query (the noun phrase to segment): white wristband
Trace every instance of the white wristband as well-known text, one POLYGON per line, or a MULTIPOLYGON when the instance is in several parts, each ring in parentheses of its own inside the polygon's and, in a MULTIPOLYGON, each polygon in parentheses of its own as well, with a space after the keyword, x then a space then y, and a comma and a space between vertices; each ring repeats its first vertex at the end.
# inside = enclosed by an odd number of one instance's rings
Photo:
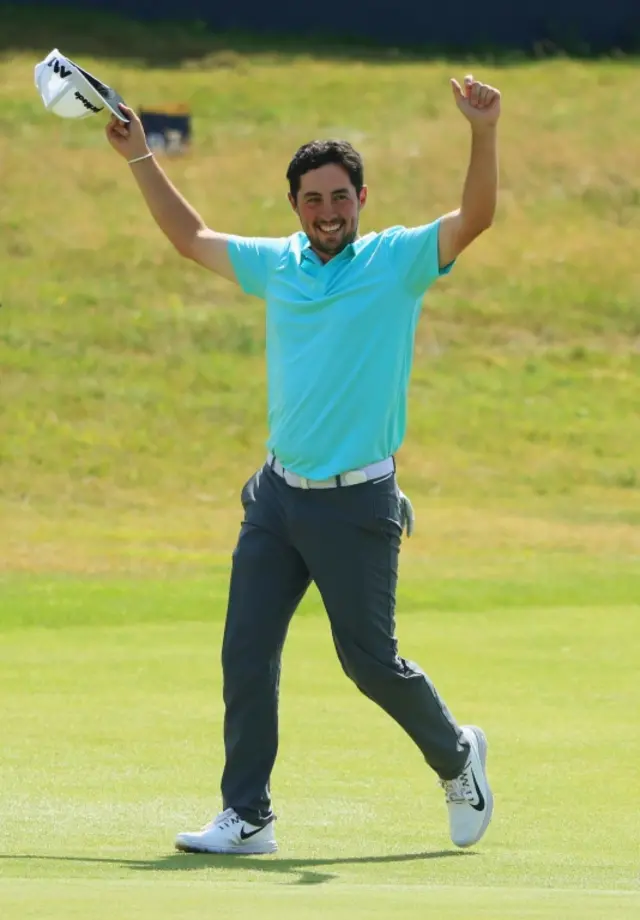
POLYGON ((129 165, 130 164, 131 164, 153 157, 153 152, 150 152, 144 155, 127 161, 129 165))

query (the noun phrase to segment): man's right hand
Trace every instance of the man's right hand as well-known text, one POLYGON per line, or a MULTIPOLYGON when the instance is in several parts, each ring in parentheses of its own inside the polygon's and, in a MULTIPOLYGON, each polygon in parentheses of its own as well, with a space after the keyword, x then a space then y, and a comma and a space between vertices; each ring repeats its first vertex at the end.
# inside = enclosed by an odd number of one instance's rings
POLYGON ((120 108, 129 119, 129 124, 124 124, 113 115, 106 129, 106 135, 110 144, 120 155, 129 160, 144 156, 150 152, 142 125, 137 115, 127 106, 120 104, 120 108))
MULTIPOLYGON (((180 254, 237 284, 237 278, 228 253, 228 236, 209 229, 200 216, 175 188, 156 159, 150 157, 130 170, 157 225, 180 254)), ((130 108, 121 104, 120 109, 130 120, 128 125, 113 116, 106 129, 106 136, 111 146, 124 158, 129 161, 145 158, 151 153, 139 118, 130 108)))

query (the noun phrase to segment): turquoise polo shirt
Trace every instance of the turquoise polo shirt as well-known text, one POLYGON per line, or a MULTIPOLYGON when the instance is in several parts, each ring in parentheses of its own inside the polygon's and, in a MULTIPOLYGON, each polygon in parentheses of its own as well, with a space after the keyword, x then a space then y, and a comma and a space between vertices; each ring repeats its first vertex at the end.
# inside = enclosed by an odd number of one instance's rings
POLYGON ((268 390, 268 446, 287 469, 310 479, 323 479, 393 456, 404 440, 407 417, 407 394, 413 355, 415 332, 423 297, 432 282, 452 267, 440 271, 438 253, 438 221, 412 229, 399 226, 362 236, 324 265, 313 251, 305 234, 300 232, 286 238, 259 238, 229 237, 229 255, 239 284, 245 292, 266 301, 266 343, 268 390))

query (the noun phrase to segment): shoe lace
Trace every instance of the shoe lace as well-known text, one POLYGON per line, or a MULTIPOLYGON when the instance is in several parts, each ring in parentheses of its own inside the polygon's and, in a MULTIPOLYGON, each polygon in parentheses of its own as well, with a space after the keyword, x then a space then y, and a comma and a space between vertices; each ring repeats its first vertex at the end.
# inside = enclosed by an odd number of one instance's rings
POLYGON ((227 808, 207 824, 203 826, 202 830, 205 831, 217 826, 226 827, 230 827, 241 822, 241 820, 233 808, 227 808))
POLYGON ((447 803, 456 804, 465 804, 469 801, 473 801, 474 797, 474 792, 470 782, 469 771, 465 769, 459 776, 451 780, 440 780, 440 784, 445 791, 446 799, 447 803))

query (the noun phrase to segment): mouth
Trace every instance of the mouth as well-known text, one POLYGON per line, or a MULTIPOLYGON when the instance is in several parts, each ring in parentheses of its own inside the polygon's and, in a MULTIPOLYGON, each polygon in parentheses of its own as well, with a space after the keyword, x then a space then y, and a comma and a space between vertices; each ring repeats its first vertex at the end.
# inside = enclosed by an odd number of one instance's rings
POLYGON ((340 222, 332 222, 334 223, 321 224, 317 225, 317 229, 321 232, 326 235, 333 235, 339 232, 342 228, 343 224, 340 222))

